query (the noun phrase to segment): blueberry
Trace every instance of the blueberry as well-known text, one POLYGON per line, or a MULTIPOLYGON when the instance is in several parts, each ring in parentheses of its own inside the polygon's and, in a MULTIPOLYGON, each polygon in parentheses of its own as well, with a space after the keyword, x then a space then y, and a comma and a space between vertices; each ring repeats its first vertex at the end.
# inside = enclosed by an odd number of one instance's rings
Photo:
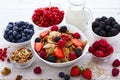
POLYGON ((99 22, 98 21, 94 21, 92 24, 92 28, 95 28, 99 26, 99 22))
POLYGON ((111 24, 113 27, 115 24, 119 24, 115 21, 112 21, 111 24))
POLYGON ((12 41, 14 38, 14 36, 13 35, 9 35, 9 39, 12 41))
POLYGON ((9 30, 8 33, 8 35, 12 35, 13 31, 11 30, 9 30))
POLYGON ((105 28, 106 31, 109 32, 111 31, 112 27, 109 25, 108 24, 105 28))
POLYGON ((75 52, 77 56, 78 57, 82 55, 82 49, 81 48, 77 48, 76 47, 75 52))
POLYGON ((19 39, 18 41, 17 39, 17 43, 20 43, 25 41, 23 39, 19 39))
POLYGON ((16 40, 14 39, 10 42, 16 43, 16 40))
POLYGON ((28 30, 28 31, 30 34, 34 34, 34 31, 32 30, 28 30))
POLYGON ((18 32, 17 31, 13 31, 13 36, 17 36, 18 32))
POLYGON ((66 26, 62 26, 60 29, 60 33, 61 32, 65 33, 67 31, 67 27, 66 26))
POLYGON ((105 22, 106 25, 110 25, 111 23, 112 22, 108 19, 106 19, 105 22))
POLYGON ((14 26, 13 29, 14 31, 18 31, 20 29, 16 26, 14 26))
POLYGON ((21 26, 25 25, 25 22, 23 21, 19 21, 19 23, 21 26))
POLYGON ((37 37, 35 40, 35 42, 40 42, 41 40, 41 38, 37 37))
POLYGON ((27 37, 23 36, 22 39, 25 41, 27 41, 27 37))
POLYGON ((58 42, 61 38, 58 36, 57 35, 54 39, 55 42, 58 42))
POLYGON ((96 27, 93 31, 97 34, 103 29, 100 27, 96 27))
POLYGON ((31 38, 31 36, 29 35, 27 35, 27 40, 30 40, 31 38))
POLYGON ((112 28, 111 31, 112 35, 114 36, 118 34, 119 33, 118 29, 114 28, 112 28))
POLYGON ((103 29, 105 28, 105 23, 102 21, 100 21, 99 26, 100 27, 103 29))
POLYGON ((19 27, 22 26, 18 23, 20 22, 15 22, 15 26, 19 27))
POLYGON ((102 36, 106 37, 107 33, 106 35, 106 31, 102 30, 99 32, 100 37, 101 36, 102 36))
POLYGON ((109 17, 109 19, 111 22, 116 20, 112 17, 109 17))
POLYGON ((51 56, 48 56, 47 60, 50 62, 54 62, 55 63, 57 58, 53 55, 49 55, 51 56))
POLYGON ((24 33, 29 33, 29 29, 24 29, 24 33))
POLYGON ((29 23, 28 22, 24 22, 25 27, 26 26, 29 26, 29 23))
POLYGON ((106 20, 108 18, 105 16, 103 16, 101 17, 102 21, 106 20))
POLYGON ((118 29, 119 33, 120 31, 120 25, 118 24, 116 24, 112 27, 118 29))
POLYGON ((67 74, 64 76, 64 80, 70 80, 70 76, 67 74))
POLYGON ((94 20, 100 22, 101 20, 101 18, 97 18, 94 20))
POLYGON ((13 22, 9 22, 8 25, 13 25, 14 23, 13 22))
POLYGON ((49 79, 47 80, 51 80, 53 79, 49 79))
POLYGON ((61 72, 58 74, 60 78, 64 78, 65 74, 64 72, 61 72))
POLYGON ((25 33, 21 33, 23 37, 24 36, 27 35, 25 33))
POLYGON ((20 26, 18 30, 20 31, 22 31, 25 30, 21 27, 20 26))
POLYGON ((5 32, 5 34, 8 34, 9 30, 10 29, 6 29, 5 32))
POLYGON ((4 38, 7 39, 10 37, 6 34, 4 34, 4 38))
POLYGON ((9 24, 8 26, 7 24, 7 28, 11 30, 13 29, 13 25, 9 24))
POLYGON ((24 25, 21 27, 24 29, 26 29, 26 26, 24 25))
POLYGON ((16 39, 21 39, 22 37, 21 33, 20 35, 19 33, 16 37, 16 39))
POLYGON ((34 28, 33 27, 33 25, 31 24, 29 24, 30 29, 34 28))

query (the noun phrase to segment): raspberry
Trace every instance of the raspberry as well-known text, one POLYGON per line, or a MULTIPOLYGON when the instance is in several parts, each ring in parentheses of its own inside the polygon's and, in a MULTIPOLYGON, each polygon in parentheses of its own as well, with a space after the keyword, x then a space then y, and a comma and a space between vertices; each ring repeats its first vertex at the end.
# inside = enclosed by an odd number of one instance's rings
POLYGON ((99 41, 95 41, 93 44, 93 47, 98 50, 100 46, 100 45, 99 41))
POLYGON ((70 41, 72 39, 66 34, 61 34, 61 38, 66 41, 70 41))
POLYGON ((104 39, 100 39, 102 40, 99 40, 100 45, 103 47, 105 47, 109 45, 107 41, 104 39))
POLYGON ((110 44, 109 46, 107 46, 106 50, 108 51, 106 52, 110 54, 113 53, 114 49, 110 44))
POLYGON ((95 52, 95 48, 92 46, 90 46, 88 50, 90 53, 94 53, 95 52))
POLYGON ((74 52, 69 55, 70 60, 73 60, 77 58, 76 53, 75 54, 74 52))
POLYGON ((58 42, 58 47, 63 47, 64 46, 66 42, 62 39, 61 38, 58 42))
POLYGON ((45 51, 43 50, 41 50, 39 54, 40 54, 40 57, 44 59, 46 56, 47 55, 45 51))
POLYGON ((114 77, 118 75, 119 73, 119 69, 115 68, 113 68, 112 71, 112 76, 114 77))
POLYGON ((35 75, 36 74, 40 74, 42 71, 40 67, 35 67, 34 70, 35 75))
POLYGON ((120 65, 120 61, 117 59, 115 59, 112 64, 113 67, 119 67, 120 65))
POLYGON ((79 39, 81 37, 79 33, 78 32, 74 32, 76 33, 73 33, 72 37, 73 35, 73 38, 75 38, 79 39))
POLYGON ((58 26, 54 25, 51 27, 51 31, 58 31, 58 26))
POLYGON ((103 51, 97 50, 99 51, 95 51, 94 55, 98 57, 103 57, 104 55, 103 51))

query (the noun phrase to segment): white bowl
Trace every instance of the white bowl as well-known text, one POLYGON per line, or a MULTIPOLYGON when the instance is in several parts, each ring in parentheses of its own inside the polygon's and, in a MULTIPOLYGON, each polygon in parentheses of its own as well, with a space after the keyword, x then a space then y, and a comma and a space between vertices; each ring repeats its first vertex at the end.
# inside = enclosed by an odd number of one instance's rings
POLYGON ((104 37, 99 35, 94 32, 93 31, 91 27, 91 33, 92 33, 95 40, 105 39, 111 44, 119 40, 120 34, 118 33, 117 35, 109 37, 104 37))
MULTIPOLYGON (((28 45, 30 43, 31 39, 28 40, 20 43, 16 43, 12 42, 9 41, 4 38, 4 33, 7 27, 7 25, 2 31, 2 36, 4 40, 5 40, 8 45, 11 45, 15 47, 22 47, 28 45)), ((33 24, 34 32, 35 34, 35 29, 33 24)), ((32 38, 32 37, 31 36, 31 38, 32 38)))
MULTIPOLYGON (((9 58, 11 63, 17 68, 26 68, 32 65, 32 64, 34 60, 34 55, 31 49, 32 54, 32 58, 31 59, 26 61, 27 62, 19 63, 17 62, 12 60, 10 56, 11 56, 12 52, 10 53, 9 58)), ((16 50, 18 49, 20 48, 16 48, 16 50)), ((27 47, 26 49, 28 49, 27 47)), ((30 49, 29 48, 29 50, 30 50, 30 49)))
MULTIPOLYGON (((89 41, 84 48, 82 55, 76 59, 68 62, 58 63, 53 63, 45 60, 41 58, 38 54, 34 49, 34 42, 36 38, 37 37, 38 37, 40 33, 46 30, 50 30, 50 26, 49 28, 41 30, 34 34, 31 40, 31 46, 34 52, 39 59, 47 64, 51 66, 58 67, 70 66, 70 65, 74 64, 74 63, 79 61, 81 58, 82 60, 82 58, 86 53, 88 51, 89 45, 89 41)), ((64 25, 66 25, 68 30, 73 33, 74 32, 79 32, 81 36, 81 39, 84 41, 88 40, 87 41, 89 40, 86 38, 86 37, 79 29, 72 25, 66 24, 64 25)), ((60 26, 62 25, 57 25, 60 26)))

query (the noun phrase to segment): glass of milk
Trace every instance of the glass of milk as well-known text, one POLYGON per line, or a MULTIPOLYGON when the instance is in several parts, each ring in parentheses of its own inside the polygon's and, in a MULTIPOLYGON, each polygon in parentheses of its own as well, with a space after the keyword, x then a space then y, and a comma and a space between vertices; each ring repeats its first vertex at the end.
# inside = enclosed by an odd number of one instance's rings
POLYGON ((85 5, 86 1, 84 0, 68 0, 69 4, 70 4, 67 12, 65 16, 65 19, 66 23, 71 24, 77 27, 82 31, 84 31, 84 30, 90 22, 92 19, 92 14, 90 10, 91 9, 86 8, 85 5))

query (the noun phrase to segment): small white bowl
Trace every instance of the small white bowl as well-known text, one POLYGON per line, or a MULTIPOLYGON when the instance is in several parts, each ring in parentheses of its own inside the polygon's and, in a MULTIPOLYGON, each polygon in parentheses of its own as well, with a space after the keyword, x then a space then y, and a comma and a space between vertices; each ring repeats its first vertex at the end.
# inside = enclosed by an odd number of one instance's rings
MULTIPOLYGON (((16 43, 12 42, 9 41, 4 38, 4 33, 7 27, 7 25, 2 31, 2 36, 4 40, 5 40, 8 45, 11 45, 15 47, 22 47, 28 45, 30 43, 31 39, 28 40, 20 43, 16 43)), ((35 34, 35 29, 33 24, 34 32, 35 34)), ((31 36, 31 38, 32 38, 32 37, 31 36)))
MULTIPOLYGON (((27 62, 19 63, 17 62, 12 60, 11 57, 12 52, 10 53, 9 58, 11 63, 17 68, 26 68, 32 65, 32 64, 34 60, 34 55, 32 51, 31 50, 32 54, 32 58, 31 59, 26 61, 27 62)), ((28 49, 27 47, 26 49, 28 49)), ((16 48, 16 50, 17 50, 17 49, 16 48)), ((30 50, 30 49, 29 48, 29 50, 30 50)))
POLYGON ((96 56, 92 54, 93 60, 99 62, 106 62, 111 58, 114 53, 111 53, 111 54, 105 57, 96 57, 96 56))
POLYGON ((92 30, 92 27, 91 29, 91 33, 92 33, 95 40, 105 39, 111 44, 119 40, 120 34, 118 33, 117 35, 109 37, 104 37, 97 34, 92 30))
MULTIPOLYGON (((77 62, 81 59, 82 59, 84 55, 85 55, 88 50, 89 46, 89 41, 84 48, 82 55, 76 59, 71 61, 60 63, 53 63, 48 61, 41 58, 35 50, 34 47, 34 42, 36 38, 37 37, 38 37, 40 33, 46 30, 50 30, 50 26, 49 28, 41 30, 34 34, 31 40, 31 46, 36 56, 42 61, 47 64, 51 66, 58 67, 70 66, 71 65, 77 62)), ((81 36, 81 39, 84 41, 88 41, 88 40, 84 34, 77 28, 75 26, 68 24, 64 24, 66 25, 68 30, 73 33, 74 32, 79 32, 81 36)), ((63 25, 59 25, 57 26, 61 26, 63 25)))

